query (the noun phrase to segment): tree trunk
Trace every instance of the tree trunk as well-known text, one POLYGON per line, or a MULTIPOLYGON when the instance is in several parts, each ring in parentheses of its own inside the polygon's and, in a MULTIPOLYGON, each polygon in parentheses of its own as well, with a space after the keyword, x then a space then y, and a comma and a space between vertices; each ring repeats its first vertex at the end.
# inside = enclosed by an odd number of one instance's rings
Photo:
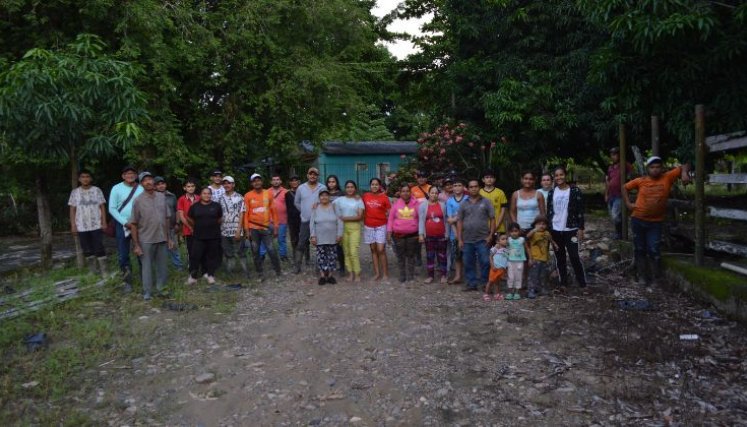
POLYGON ((36 196, 40 237, 41 260, 41 264, 44 269, 49 269, 52 265, 52 225, 51 214, 45 179, 42 175, 36 176, 36 196))
MULTIPOLYGON (((70 158, 71 166, 71 188, 74 189, 77 187, 78 181, 78 164, 75 151, 72 149, 70 158)), ((76 233, 73 237, 76 255, 76 264, 78 268, 85 268, 85 262, 82 249, 78 235, 76 233)))

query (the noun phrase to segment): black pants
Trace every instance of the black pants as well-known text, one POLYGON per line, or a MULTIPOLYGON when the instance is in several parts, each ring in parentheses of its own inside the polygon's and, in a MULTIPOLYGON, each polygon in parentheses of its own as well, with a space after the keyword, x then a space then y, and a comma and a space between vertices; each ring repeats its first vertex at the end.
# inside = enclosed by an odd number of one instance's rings
POLYGON ((191 277, 196 278, 200 277, 200 272, 205 273, 210 276, 214 276, 216 271, 220 265, 222 256, 221 239, 208 239, 206 240, 193 238, 189 265, 191 277))
POLYGON ((567 268, 566 253, 570 259, 579 286, 584 287, 587 283, 584 269, 580 258, 578 241, 577 236, 577 229, 570 231, 551 231, 552 238, 557 243, 558 247, 556 251, 557 264, 559 273, 559 277, 561 286, 567 286, 568 282, 567 275, 567 268))
POLYGON ((188 235, 183 237, 185 237, 187 256, 188 266, 187 270, 191 272, 191 267, 190 269, 192 253, 192 248, 194 239, 193 239, 192 235, 188 235))
POLYGON ((416 251, 419 247, 417 234, 405 236, 393 236, 394 249, 397 257, 400 281, 412 280, 416 277, 414 271, 415 267, 416 251))
POLYGON ((288 227, 288 234, 290 235, 291 245, 291 253, 294 253, 298 245, 299 241, 300 221, 292 221, 290 218, 287 225, 288 227))
POLYGON ((101 229, 83 232, 79 232, 78 235, 84 256, 87 257, 91 256, 102 257, 106 255, 103 243, 103 233, 101 229))

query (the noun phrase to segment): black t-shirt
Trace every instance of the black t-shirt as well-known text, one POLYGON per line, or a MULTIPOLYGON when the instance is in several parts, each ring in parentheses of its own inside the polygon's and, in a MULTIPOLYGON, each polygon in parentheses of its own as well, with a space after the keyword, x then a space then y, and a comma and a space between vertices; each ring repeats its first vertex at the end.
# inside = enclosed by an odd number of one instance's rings
POLYGON ((204 240, 221 238, 220 223, 219 221, 222 217, 222 210, 220 204, 212 201, 208 204, 203 204, 200 202, 195 202, 190 208, 187 215, 194 221, 193 238, 204 240))

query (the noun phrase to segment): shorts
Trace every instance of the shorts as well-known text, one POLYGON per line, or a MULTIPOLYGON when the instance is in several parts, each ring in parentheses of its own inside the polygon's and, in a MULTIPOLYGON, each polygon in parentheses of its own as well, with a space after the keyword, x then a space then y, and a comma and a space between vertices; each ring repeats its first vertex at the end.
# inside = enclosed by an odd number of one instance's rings
POLYGON ((381 244, 386 244, 386 225, 376 227, 372 227, 364 226, 364 239, 363 243, 368 245, 376 243, 381 244))
POLYGON ((502 280, 507 270, 503 268, 499 268, 501 269, 491 267, 489 274, 489 283, 493 284, 498 283, 502 280))

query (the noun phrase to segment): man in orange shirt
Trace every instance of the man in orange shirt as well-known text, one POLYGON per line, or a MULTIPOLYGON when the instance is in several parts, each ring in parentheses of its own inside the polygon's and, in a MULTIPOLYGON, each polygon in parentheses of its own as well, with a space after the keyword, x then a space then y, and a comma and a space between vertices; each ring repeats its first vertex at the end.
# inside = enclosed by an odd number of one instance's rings
POLYGON ((243 220, 245 235, 251 242, 255 267, 261 282, 263 278, 262 262, 260 254, 260 247, 263 243, 270 257, 272 265, 278 277, 281 276, 279 259, 273 245, 273 237, 277 237, 279 229, 270 226, 278 223, 277 213, 274 206, 272 195, 269 190, 263 189, 263 180, 259 174, 255 173, 249 178, 253 189, 245 194, 244 199, 246 209, 243 220))
POLYGON ((685 185, 689 182, 689 165, 683 165, 665 173, 663 171, 663 163, 661 157, 653 156, 646 161, 648 175, 634 179, 625 184, 622 195, 625 203, 631 213, 631 226, 634 239, 635 262, 638 282, 644 282, 648 285, 659 278, 661 271, 661 261, 660 246, 662 231, 662 226, 666 216, 667 203, 670 190, 679 177, 685 185), (630 202, 629 191, 638 190, 635 205, 630 202), (647 275, 647 264, 649 264, 651 272, 647 275))

